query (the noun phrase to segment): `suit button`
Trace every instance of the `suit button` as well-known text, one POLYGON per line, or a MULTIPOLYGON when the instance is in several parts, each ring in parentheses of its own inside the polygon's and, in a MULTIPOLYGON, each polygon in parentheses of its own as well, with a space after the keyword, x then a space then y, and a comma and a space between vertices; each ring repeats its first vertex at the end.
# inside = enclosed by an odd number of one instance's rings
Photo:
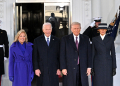
POLYGON ((73 69, 75 69, 74 67, 73 69))
POLYGON ((22 58, 23 60, 25 59, 23 58, 22 58))
POLYGON ((76 50, 75 52, 77 52, 76 50))
POLYGON ((76 59, 73 60, 76 61, 76 59))

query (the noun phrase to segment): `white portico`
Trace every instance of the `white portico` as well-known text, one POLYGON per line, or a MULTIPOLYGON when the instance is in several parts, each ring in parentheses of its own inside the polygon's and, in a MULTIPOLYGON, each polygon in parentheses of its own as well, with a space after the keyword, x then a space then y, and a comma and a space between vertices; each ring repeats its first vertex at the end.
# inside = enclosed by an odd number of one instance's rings
MULTIPOLYGON (((114 18, 115 14, 118 9, 120 5, 120 0, 0 0, 0 20, 2 20, 2 29, 6 30, 8 35, 9 43, 9 47, 13 42, 16 29, 14 26, 15 26, 15 16, 14 18, 15 10, 14 3, 46 3, 68 3, 69 5, 69 26, 71 22, 75 22, 76 21, 81 23, 82 27, 81 26, 82 30, 81 33, 88 27, 93 20, 93 17, 102 17, 102 21, 103 23, 107 22, 109 24, 112 20, 114 18)), ((117 68, 117 74, 114 78, 114 86, 120 86, 119 79, 120 81, 120 72, 119 74, 120 68, 120 34, 116 39, 115 44, 116 50, 117 68)), ((11 82, 9 81, 8 72, 8 66, 9 60, 5 61, 5 75, 3 75, 2 80, 2 86, 12 86, 11 82)), ((70 34, 70 30, 69 28, 69 32, 70 34)))

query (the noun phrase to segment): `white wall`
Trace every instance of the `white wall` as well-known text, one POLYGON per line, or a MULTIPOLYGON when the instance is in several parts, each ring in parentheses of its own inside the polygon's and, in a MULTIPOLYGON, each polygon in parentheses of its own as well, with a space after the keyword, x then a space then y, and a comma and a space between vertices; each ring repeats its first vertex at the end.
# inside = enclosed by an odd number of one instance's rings
POLYGON ((116 9, 115 11, 115 3, 114 5, 115 1, 113 0, 102 0, 101 3, 102 4, 101 9, 101 15, 103 19, 102 18, 102 22, 107 22, 109 24, 112 20, 114 18, 115 14, 117 11, 116 9))
MULTIPOLYGON (((118 35, 115 42, 116 49, 116 53, 117 65, 117 72, 116 70, 117 73, 115 77, 114 78, 114 86, 120 86, 120 35, 118 35)), ((115 6, 115 10, 119 10, 118 9, 120 5, 120 0, 115 0, 114 4, 115 6)))
POLYGON ((88 27, 90 22, 91 22, 91 0, 72 0, 72 5, 73 3, 72 8, 72 22, 80 22, 81 24, 81 33, 88 27))
MULTIPOLYGON (((8 35, 9 45, 11 45, 13 41, 13 30, 12 32, 13 29, 12 24, 13 26, 12 21, 13 21, 12 17, 13 13, 12 15, 13 11, 12 13, 13 9, 13 5, 12 5, 15 0, 1 0, 1 4, 2 2, 4 4, 3 11, 4 9, 4 14, 2 18, 3 22, 3 28, 2 29, 6 30, 8 35)), ((4 66, 5 64, 5 73, 2 77, 2 84, 1 82, 2 86, 12 86, 12 84, 9 80, 8 73, 8 66, 9 58, 6 62, 5 60, 4 66)))
POLYGON ((114 86, 120 86, 120 35, 118 35, 115 42, 116 55, 117 64, 117 68, 116 72, 117 72, 116 76, 114 76, 114 86))
MULTIPOLYGON (((102 18, 102 22, 107 22, 109 24, 113 18, 120 4, 120 0, 65 0, 68 1, 72 1, 72 14, 71 12, 72 16, 72 22, 76 21, 81 23, 82 27, 82 29, 81 33, 88 27, 93 20, 92 18, 94 17, 101 16, 102 18)), ((3 12, 3 16, 2 18, 0 17, 1 20, 3 20, 3 29, 5 29, 7 31, 9 40, 9 45, 11 45, 13 41, 14 36, 13 31, 14 30, 13 27, 13 2, 15 2, 15 0, 0 0, 0 5, 3 4, 3 9, 2 14, 3 12)), ((116 44, 117 54, 117 62, 118 66, 117 71, 117 75, 113 78, 115 78, 114 81, 114 86, 120 86, 119 79, 120 81, 120 75, 119 73, 120 69, 119 65, 120 61, 120 52, 118 52, 120 47, 120 44, 118 44, 117 46, 116 44)), ((5 75, 3 75, 2 84, 2 86, 11 86, 11 83, 8 78, 8 61, 5 61, 5 75)), ((48 1, 54 1, 52 2, 57 1, 55 0, 45 0, 48 1)), ((39 0, 34 0, 37 1, 39 0)), ((1 15, 1 10, 0 13, 1 15)), ((120 40, 118 40, 119 41, 120 43, 120 40)), ((17 0, 19 1, 21 0, 17 0)), ((59 0, 57 0, 58 2, 59 0)), ((63 1, 61 0, 59 1, 63 1)))

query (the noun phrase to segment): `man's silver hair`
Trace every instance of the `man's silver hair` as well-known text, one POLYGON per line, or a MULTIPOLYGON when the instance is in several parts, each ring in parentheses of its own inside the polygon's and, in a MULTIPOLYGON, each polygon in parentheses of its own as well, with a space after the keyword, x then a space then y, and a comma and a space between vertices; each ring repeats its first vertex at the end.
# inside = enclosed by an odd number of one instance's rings
POLYGON ((47 22, 43 24, 42 28, 43 30, 45 25, 50 25, 52 30, 52 26, 51 23, 47 22))
POLYGON ((81 29, 81 24, 78 22, 74 22, 71 24, 71 28, 73 25, 79 25, 81 29))

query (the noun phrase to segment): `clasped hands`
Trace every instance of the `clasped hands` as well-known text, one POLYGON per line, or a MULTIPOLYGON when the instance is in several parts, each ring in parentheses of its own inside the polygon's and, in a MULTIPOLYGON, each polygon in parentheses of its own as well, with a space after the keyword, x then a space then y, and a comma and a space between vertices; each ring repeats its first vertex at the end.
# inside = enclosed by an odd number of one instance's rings
MULTIPOLYGON (((91 73, 91 68, 87 68, 87 72, 86 73, 88 77, 91 73)), ((68 72, 67 74, 67 69, 63 69, 62 71, 63 75, 66 75, 67 77, 68 72)))
MULTIPOLYGON (((36 68, 35 73, 38 77, 40 77, 41 71, 38 69, 37 70, 36 68)), ((61 73, 60 69, 57 69, 56 75, 61 75, 61 73)))

